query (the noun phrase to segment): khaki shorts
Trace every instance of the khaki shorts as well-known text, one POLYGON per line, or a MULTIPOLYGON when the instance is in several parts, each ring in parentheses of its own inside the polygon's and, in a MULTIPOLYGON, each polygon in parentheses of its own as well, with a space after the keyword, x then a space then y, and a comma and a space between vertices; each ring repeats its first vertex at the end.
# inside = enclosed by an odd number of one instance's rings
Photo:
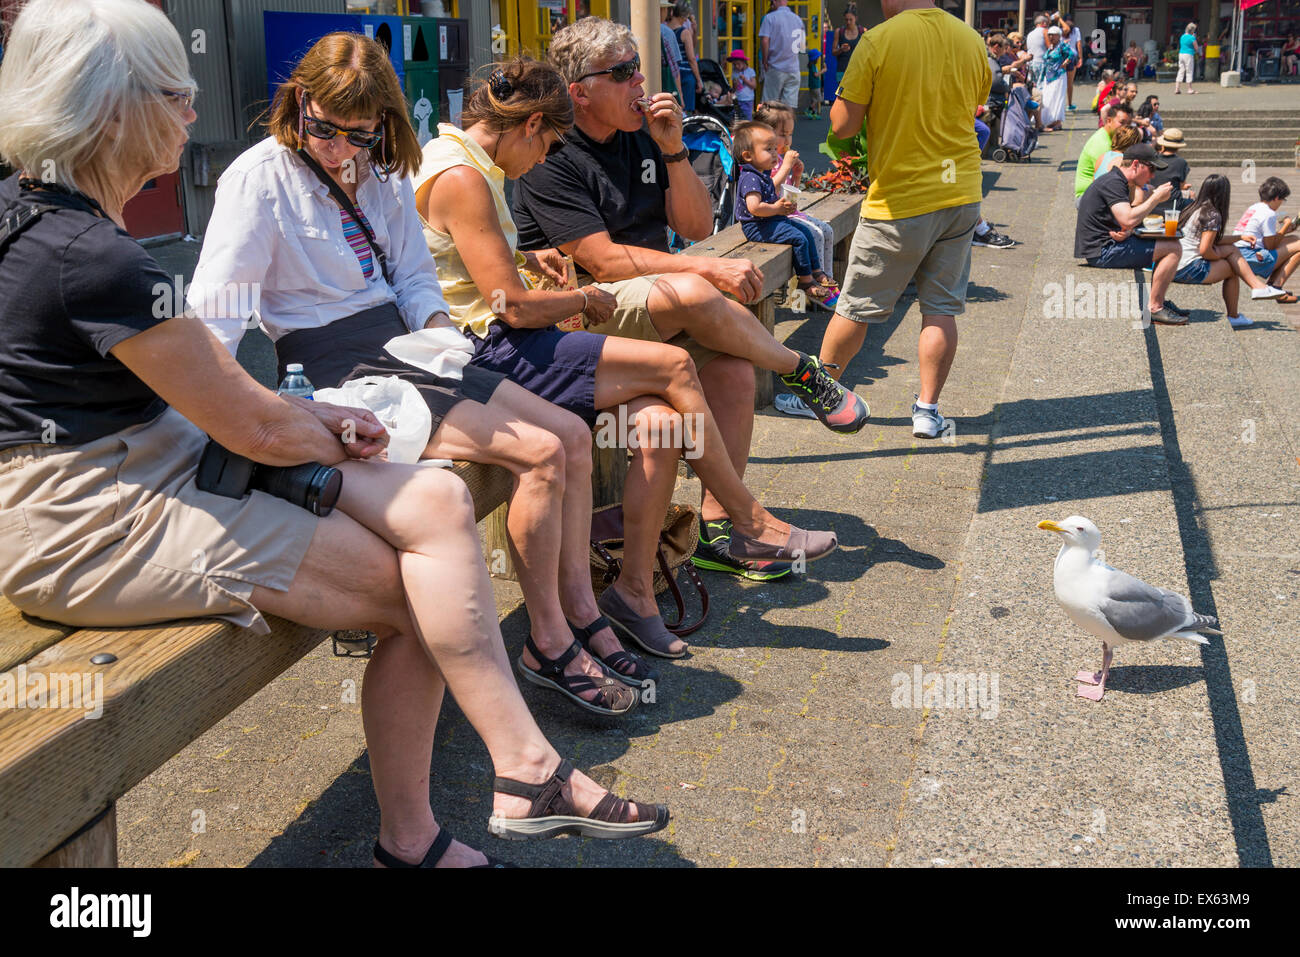
MULTIPOLYGON (((597 287, 615 296, 619 304, 608 322, 590 327, 590 332, 606 335, 653 342, 663 342, 651 319, 648 303, 650 291, 661 276, 654 275, 634 278, 611 283, 598 283, 597 287)), ((698 370, 721 354, 700 344, 684 332, 678 332, 667 343, 687 350, 698 370)))
POLYGON ((897 220, 860 219, 853 237, 845 279, 835 313, 860 323, 886 322, 910 280, 915 279, 919 308, 923 315, 956 315, 963 314, 970 267, 972 234, 980 216, 980 203, 973 203, 897 220))
POLYGON ((179 618, 216 617, 267 635, 271 629, 250 600, 255 585, 286 592, 308 548, 319 519, 303 508, 256 490, 241 500, 198 491, 194 479, 207 436, 171 408, 154 420, 79 446, 31 445, 0 451, 0 593, 24 613, 78 627, 140 626, 179 618))

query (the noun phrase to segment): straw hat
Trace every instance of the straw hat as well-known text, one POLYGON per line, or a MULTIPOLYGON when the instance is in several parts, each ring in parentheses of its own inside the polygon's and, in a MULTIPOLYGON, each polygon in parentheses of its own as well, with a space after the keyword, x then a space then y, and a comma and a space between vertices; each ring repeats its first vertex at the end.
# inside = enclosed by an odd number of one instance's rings
POLYGON ((1166 128, 1161 136, 1157 138, 1156 143, 1163 148, 1175 150, 1178 150, 1187 145, 1182 130, 1175 128, 1166 128))

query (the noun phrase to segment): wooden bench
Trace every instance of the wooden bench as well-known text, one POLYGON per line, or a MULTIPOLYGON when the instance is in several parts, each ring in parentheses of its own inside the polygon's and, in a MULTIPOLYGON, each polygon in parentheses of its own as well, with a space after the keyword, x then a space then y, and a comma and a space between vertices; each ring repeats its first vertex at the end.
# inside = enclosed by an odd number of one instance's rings
MULTIPOLYGON (((0 708, 0 866, 117 866, 115 801, 316 647, 329 633, 273 618, 271 639, 224 622, 207 619, 178 621, 140 628, 74 628, 31 618, 0 598, 0 678, 17 691, 72 675, 102 676, 102 716, 87 720, 83 708, 0 708)), ((738 256, 753 261, 765 274, 763 294, 753 311, 770 331, 774 328, 775 294, 793 278, 789 246, 749 243, 735 226, 687 250, 684 255, 738 256)), ((504 549, 506 501, 511 489, 511 476, 502 468, 459 462, 453 469, 467 483, 475 504, 476 520, 486 520, 490 563, 494 544, 504 549)), ((861 197, 838 195, 818 198, 804 207, 835 228, 837 263, 846 254, 861 197)), ((593 488, 597 505, 621 500, 626 452, 596 449, 593 488)), ((758 370, 759 407, 771 402, 775 382, 770 371, 758 370)))
MULTIPOLYGON (((749 259, 760 269, 764 277, 763 289, 758 301, 749 307, 770 333, 775 331, 776 294, 787 287, 794 277, 791 247, 783 244, 752 242, 746 239, 738 223, 684 250, 680 255, 749 259)), ((806 194, 801 200, 801 208, 812 216, 830 223, 835 239, 835 273, 842 273, 842 266, 847 261, 849 245, 859 217, 862 194, 806 194)), ((756 388, 755 409, 761 409, 771 404, 775 393, 775 375, 771 371, 755 368, 756 388)))

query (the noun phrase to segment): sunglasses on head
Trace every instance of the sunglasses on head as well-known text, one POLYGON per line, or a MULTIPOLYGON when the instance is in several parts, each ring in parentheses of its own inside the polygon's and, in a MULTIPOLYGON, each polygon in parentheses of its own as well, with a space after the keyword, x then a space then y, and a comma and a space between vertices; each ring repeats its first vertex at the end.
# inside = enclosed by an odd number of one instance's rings
POLYGON ((331 140, 340 135, 344 135, 348 143, 354 146, 368 149, 380 144, 384 131, 355 130, 345 129, 327 121, 312 116, 306 109, 306 97, 304 97, 303 108, 303 125, 307 133, 318 139, 331 140))
POLYGON ((629 60, 615 65, 607 69, 586 74, 580 78, 579 82, 588 78, 608 74, 615 83, 624 83, 631 79, 640 69, 640 62, 639 55, 635 55, 629 60))

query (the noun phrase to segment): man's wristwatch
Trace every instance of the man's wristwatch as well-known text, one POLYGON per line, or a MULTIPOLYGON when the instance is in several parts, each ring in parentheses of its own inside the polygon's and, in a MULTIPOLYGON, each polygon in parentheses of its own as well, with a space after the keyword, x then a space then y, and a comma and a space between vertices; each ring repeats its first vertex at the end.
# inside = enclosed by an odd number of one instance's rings
POLYGON ((664 163, 675 163, 687 159, 689 155, 689 150, 684 146, 680 151, 672 154, 666 154, 662 156, 664 163))

